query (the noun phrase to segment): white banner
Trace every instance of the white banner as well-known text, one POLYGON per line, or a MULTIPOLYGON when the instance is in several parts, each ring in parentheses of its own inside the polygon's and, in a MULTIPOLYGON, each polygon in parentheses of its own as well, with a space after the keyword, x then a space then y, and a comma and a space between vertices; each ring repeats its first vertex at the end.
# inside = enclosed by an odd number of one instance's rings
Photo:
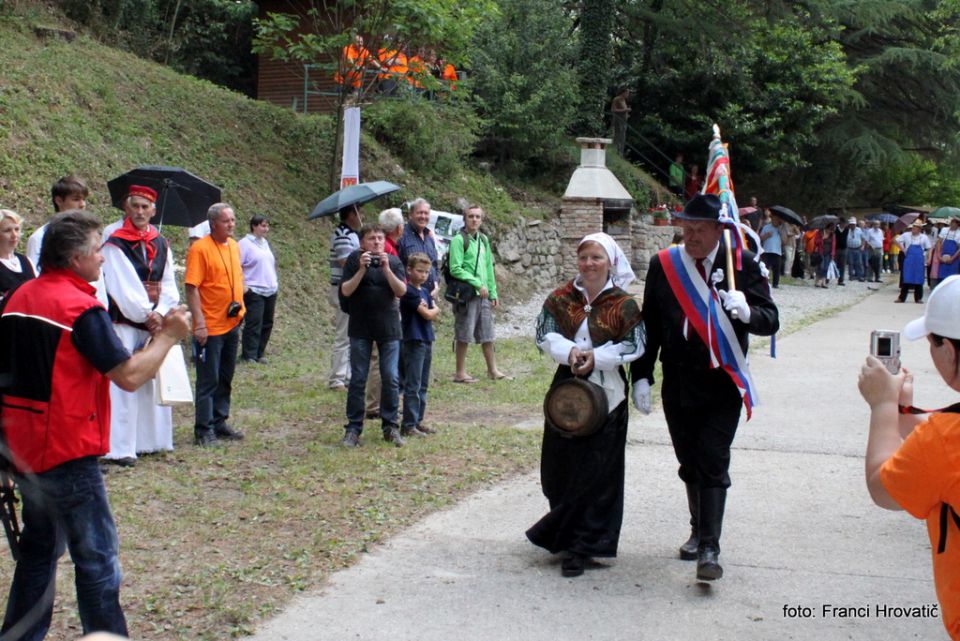
POLYGON ((359 107, 347 107, 344 112, 343 149, 340 188, 359 183, 359 151, 360 139, 361 111, 359 107))

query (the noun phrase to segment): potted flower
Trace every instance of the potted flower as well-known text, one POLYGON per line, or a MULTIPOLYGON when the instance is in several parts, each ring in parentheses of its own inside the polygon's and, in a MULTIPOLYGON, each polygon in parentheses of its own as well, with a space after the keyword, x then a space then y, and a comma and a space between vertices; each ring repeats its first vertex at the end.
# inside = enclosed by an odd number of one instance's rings
POLYGON ((667 207, 666 205, 660 205, 653 209, 654 221, 654 226, 666 226, 670 225, 670 219, 667 207))

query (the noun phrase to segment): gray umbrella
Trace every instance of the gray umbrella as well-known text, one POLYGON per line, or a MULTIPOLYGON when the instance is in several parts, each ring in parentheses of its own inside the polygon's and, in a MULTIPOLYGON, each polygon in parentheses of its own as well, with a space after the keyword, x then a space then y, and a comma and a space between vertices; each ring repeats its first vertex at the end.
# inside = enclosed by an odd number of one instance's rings
POLYGON ((836 224, 840 222, 840 218, 836 216, 827 214, 813 218, 808 225, 809 228, 814 228, 821 229, 825 227, 829 224, 836 224))
POLYGON ((308 217, 309 220, 332 215, 344 208, 353 205, 358 206, 376 199, 383 195, 398 191, 402 187, 386 181, 376 181, 368 183, 361 183, 343 188, 320 201, 308 217))

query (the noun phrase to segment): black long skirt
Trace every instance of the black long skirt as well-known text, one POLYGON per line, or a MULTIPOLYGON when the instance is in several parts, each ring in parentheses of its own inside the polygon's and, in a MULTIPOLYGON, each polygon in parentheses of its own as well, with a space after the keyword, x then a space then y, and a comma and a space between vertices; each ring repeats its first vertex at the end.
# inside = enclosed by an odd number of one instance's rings
MULTIPOLYGON (((550 511, 527 531, 526 535, 531 542, 553 553, 568 551, 592 557, 616 557, 623 512, 624 490, 624 461, 628 416, 626 399, 610 412, 602 428, 590 436, 577 438, 564 438, 545 425, 542 447, 541 468, 541 488, 549 503, 550 511)), ((561 380, 571 375, 568 367, 561 366, 553 380, 561 380)))

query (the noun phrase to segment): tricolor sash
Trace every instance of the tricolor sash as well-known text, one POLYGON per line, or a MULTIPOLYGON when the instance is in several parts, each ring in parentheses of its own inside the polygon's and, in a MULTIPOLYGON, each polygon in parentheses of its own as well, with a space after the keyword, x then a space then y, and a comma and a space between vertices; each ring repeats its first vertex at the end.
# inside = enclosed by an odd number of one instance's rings
POLYGON ((723 311, 717 291, 713 285, 708 285, 699 275, 693 258, 677 246, 659 251, 658 256, 665 275, 679 304, 685 315, 689 324, 707 347, 710 354, 711 368, 721 367, 730 377, 740 392, 747 414, 747 421, 751 418, 753 405, 759 404, 746 358, 738 340, 731 321, 723 311))

